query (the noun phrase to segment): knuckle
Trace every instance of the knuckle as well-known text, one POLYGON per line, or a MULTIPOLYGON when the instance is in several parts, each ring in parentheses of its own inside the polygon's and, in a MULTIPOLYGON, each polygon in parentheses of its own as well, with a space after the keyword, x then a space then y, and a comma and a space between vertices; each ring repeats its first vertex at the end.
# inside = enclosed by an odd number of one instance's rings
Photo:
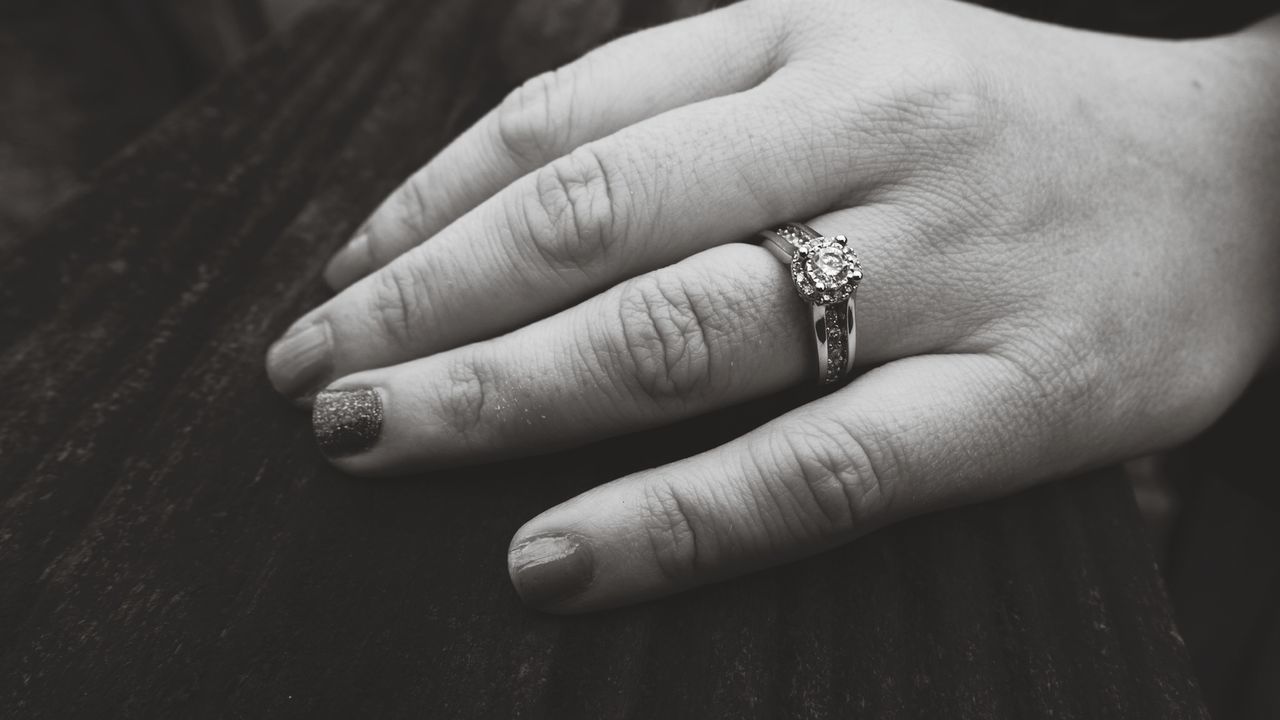
POLYGON ((425 308, 419 289, 425 286, 414 263, 404 261, 409 258, 402 258, 399 262, 394 262, 375 274, 378 284, 372 295, 372 313, 384 337, 405 346, 414 346, 420 338, 420 327, 425 324, 421 322, 425 308))
POLYGON ((1040 321, 1043 327, 1022 333, 1020 341, 998 349, 997 354, 1009 360, 1018 378, 1017 409, 1026 419, 1027 432, 1038 428, 1043 442, 1052 443, 1055 438, 1092 435, 1090 428, 1110 426, 1108 419, 1127 396, 1125 388, 1113 387, 1111 369, 1124 338, 1106 329, 1106 322, 1090 323, 1081 318, 1055 316, 1040 321))
POLYGON ((386 236, 399 236, 412 239, 416 241, 423 239, 427 228, 431 222, 431 208, 434 204, 427 198, 424 178, 420 172, 398 187, 392 194, 385 205, 379 209, 372 223, 375 229, 380 228, 391 230, 390 233, 376 232, 371 234, 369 250, 374 259, 380 262, 387 262, 395 256, 396 249, 380 239, 386 236))
POLYGON ((489 371, 473 357, 461 357, 450 363, 446 373, 447 382, 438 384, 435 406, 439 409, 434 420, 443 426, 449 434, 477 446, 485 446, 493 433, 493 424, 487 421, 491 415, 488 409, 491 387, 494 381, 489 371))
POLYGON ((646 518, 645 529, 651 552, 657 567, 667 581, 678 586, 692 582, 703 568, 709 567, 707 538, 700 520, 692 512, 691 504, 682 497, 680 489, 664 482, 651 482, 644 485, 642 512, 646 518))
POLYGON ((534 191, 525 195, 522 208, 530 244, 541 260, 554 270, 581 272, 583 268, 610 261, 625 218, 625 211, 619 204, 626 194, 620 186, 619 174, 611 169, 599 152, 590 146, 585 146, 543 167, 533 176, 534 191))
POLYGON ((990 141, 993 135, 992 94, 988 91, 981 72, 962 53, 935 49, 930 52, 922 52, 898 68, 878 110, 884 115, 885 127, 892 129, 896 136, 909 143, 917 142, 934 155, 941 152, 950 156, 970 151, 990 141))
POLYGON ((709 392, 720 375, 713 361, 719 355, 711 350, 717 336, 711 299, 695 296, 680 279, 661 273, 653 273, 635 279, 623 286, 619 304, 619 323, 621 331, 616 340, 624 345, 615 353, 624 362, 625 378, 646 402, 663 406, 686 403, 709 392))
POLYGON ((1085 400, 1102 390, 1112 361, 1123 354, 1122 348, 1128 339, 1120 319, 1114 316, 1090 320, 1072 313, 1068 317, 1050 320, 1037 351, 1027 353, 1028 363, 1035 376, 1041 378, 1043 385, 1053 396, 1070 400, 1085 400))
POLYGON ((569 106, 566 98, 572 93, 571 73, 561 69, 542 73, 526 81, 506 96, 496 110, 496 129, 498 140, 509 155, 527 167, 534 167, 560 155, 559 149, 565 147, 569 133, 568 114, 559 112, 557 108, 569 106))
POLYGON ((899 464, 888 444, 873 442, 836 423, 818 422, 800 432, 779 432, 769 435, 756 454, 757 467, 769 498, 769 516, 790 536, 804 541, 842 539, 852 531, 869 529, 890 503, 899 464))

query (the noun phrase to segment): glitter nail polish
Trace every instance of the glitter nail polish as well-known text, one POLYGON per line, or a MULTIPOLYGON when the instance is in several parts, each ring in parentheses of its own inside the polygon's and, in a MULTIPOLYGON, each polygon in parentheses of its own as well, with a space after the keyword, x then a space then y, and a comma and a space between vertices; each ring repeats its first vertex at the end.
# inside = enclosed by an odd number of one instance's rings
POLYGON ((383 418, 383 407, 380 394, 372 388, 349 389, 320 391, 315 397, 312 416, 313 432, 322 451, 330 458, 344 457, 365 452, 374 446, 379 439, 383 418))

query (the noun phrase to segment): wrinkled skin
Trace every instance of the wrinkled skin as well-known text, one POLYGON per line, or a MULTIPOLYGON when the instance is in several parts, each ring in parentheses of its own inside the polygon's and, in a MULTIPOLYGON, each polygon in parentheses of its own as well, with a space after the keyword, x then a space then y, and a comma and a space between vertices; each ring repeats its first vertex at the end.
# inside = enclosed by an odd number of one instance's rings
POLYGON ((624 38, 524 85, 397 190, 330 264, 325 277, 340 293, 300 320, 291 337, 310 328, 307 363, 285 339, 268 355, 268 370, 280 390, 300 399, 319 388, 375 387, 386 410, 380 437, 366 452, 334 459, 348 473, 380 475, 545 451, 674 421, 814 380, 813 342, 786 268, 750 238, 760 229, 792 218, 849 238, 867 272, 856 298, 859 378, 715 450, 603 485, 529 520, 512 542, 511 573, 525 600, 551 611, 574 612, 633 602, 812 553, 911 514, 1009 493, 1030 484, 1175 444, 1206 428, 1275 355, 1280 312, 1280 26, 1275 20, 1231 36, 1179 43, 1071 31, 944 0, 750 1, 624 38))

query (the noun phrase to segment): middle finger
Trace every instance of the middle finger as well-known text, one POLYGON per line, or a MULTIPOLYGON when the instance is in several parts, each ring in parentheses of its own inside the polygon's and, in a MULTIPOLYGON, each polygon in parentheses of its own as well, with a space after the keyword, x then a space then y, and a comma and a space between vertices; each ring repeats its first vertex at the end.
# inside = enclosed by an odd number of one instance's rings
MULTIPOLYGON (((634 278, 563 312, 504 336, 395 366, 345 376, 317 397, 313 420, 321 448, 345 470, 359 474, 385 474, 552 450, 663 424, 755 398, 813 378, 813 339, 808 307, 799 300, 786 267, 762 247, 735 243, 702 252, 674 265, 634 278)), ((921 272, 897 272, 876 262, 858 311, 858 362, 865 364, 960 345, 969 324, 963 321, 964 308, 935 301, 936 288, 926 280, 935 269, 930 261, 910 263, 921 272), (924 302, 889 308, 884 301, 908 294, 924 302)), ((892 227, 877 222, 876 213, 860 207, 815 220, 819 227, 859 228, 859 245, 879 261, 896 266, 892 227)))
POLYGON ((865 180, 873 174, 877 161, 863 143, 840 137, 834 124, 820 121, 821 114, 801 109, 774 84, 776 76, 754 90, 673 110, 581 148, 522 178, 427 241, 303 317, 268 354, 268 372, 279 391, 297 398, 346 373, 394 364, 505 332, 553 312, 621 280, 676 261, 708 247, 739 239, 782 218, 813 216, 844 201, 859 187, 849 168, 865 180))

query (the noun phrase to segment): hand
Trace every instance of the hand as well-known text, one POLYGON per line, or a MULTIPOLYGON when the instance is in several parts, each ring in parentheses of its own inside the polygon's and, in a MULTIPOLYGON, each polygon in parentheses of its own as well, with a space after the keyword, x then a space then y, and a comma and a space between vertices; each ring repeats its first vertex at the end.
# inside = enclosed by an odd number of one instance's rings
POLYGON ((394 193, 326 270, 339 295, 302 318, 268 354, 268 372, 279 391, 300 398, 324 386, 313 411, 319 440, 338 466, 355 474, 385 474, 543 451, 666 423, 815 380, 809 316, 782 263, 751 239, 759 230, 792 219, 849 237, 866 270, 857 298, 858 367, 871 368, 853 382, 710 452, 600 486, 529 521, 512 540, 513 582, 528 603, 567 613, 632 602, 816 552, 911 514, 1012 492, 1028 484, 1177 443, 1208 426, 1264 366, 1280 335, 1280 205, 1273 201, 1280 168, 1276 23, 1228 38, 1190 42, 1149 41, 1068 30, 945 1, 746 2, 624 38, 522 86, 394 193))

